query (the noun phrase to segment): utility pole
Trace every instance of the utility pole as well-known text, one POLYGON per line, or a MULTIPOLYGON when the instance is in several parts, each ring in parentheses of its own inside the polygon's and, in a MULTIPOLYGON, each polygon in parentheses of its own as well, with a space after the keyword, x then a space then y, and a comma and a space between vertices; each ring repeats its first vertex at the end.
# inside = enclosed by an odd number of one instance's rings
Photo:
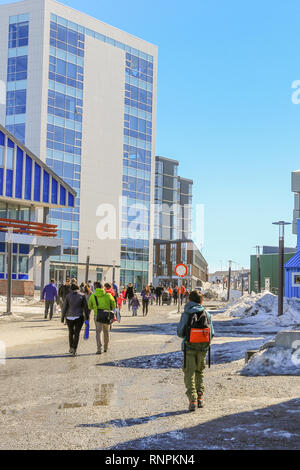
POLYGON ((228 280, 228 284, 227 289, 228 287, 227 297, 227 301, 229 301, 230 297, 230 291, 231 275, 231 268, 232 262, 233 261, 229 260, 229 265, 228 280))
POLYGON ((279 241, 278 264, 278 316, 284 315, 283 314, 283 307, 284 285, 284 229, 285 225, 290 225, 290 223, 282 221, 277 221, 279 222, 274 222, 273 225, 278 225, 279 227, 279 241))
POLYGON ((244 294, 244 269, 242 266, 241 270, 242 272, 241 287, 241 296, 245 295, 244 294))
POLYGON ((259 293, 261 293, 261 275, 260 258, 260 246, 256 246, 257 265, 257 286, 258 284, 257 291, 259 293))
POLYGON ((115 282, 115 266, 116 262, 117 261, 113 260, 113 269, 112 278, 112 282, 115 282))

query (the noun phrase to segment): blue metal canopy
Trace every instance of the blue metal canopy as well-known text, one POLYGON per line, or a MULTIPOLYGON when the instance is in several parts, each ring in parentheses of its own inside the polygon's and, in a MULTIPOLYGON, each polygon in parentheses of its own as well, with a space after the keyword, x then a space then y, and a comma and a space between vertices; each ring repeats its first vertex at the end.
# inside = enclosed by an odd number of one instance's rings
POLYGON ((5 128, 0 123, 0 201, 13 202, 26 205, 34 204, 36 206, 55 208, 75 208, 75 202, 76 192, 25 146, 19 141, 5 128))

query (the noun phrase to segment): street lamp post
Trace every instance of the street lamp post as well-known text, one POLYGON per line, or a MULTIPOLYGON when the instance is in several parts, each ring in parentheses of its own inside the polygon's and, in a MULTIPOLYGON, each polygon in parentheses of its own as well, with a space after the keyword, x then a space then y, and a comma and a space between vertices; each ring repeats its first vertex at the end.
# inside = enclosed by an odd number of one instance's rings
POLYGON ((233 261, 229 260, 229 265, 228 280, 228 287, 227 285, 228 289, 227 296, 227 301, 229 301, 230 297, 230 291, 231 275, 231 268, 232 262, 233 261))
POLYGON ((275 225, 279 226, 279 236, 278 269, 278 316, 281 316, 283 313, 283 307, 284 285, 284 229, 285 225, 290 225, 290 223, 282 221, 277 221, 279 222, 274 222, 273 225, 275 225))
POLYGON ((85 278, 85 282, 87 285, 89 278, 88 280, 89 275, 89 271, 90 259, 90 247, 88 247, 87 257, 86 262, 86 267, 85 278))
POLYGON ((113 260, 113 267, 112 278, 112 282, 115 282, 115 268, 116 262, 117 261, 113 260))
POLYGON ((13 234, 13 230, 12 228, 8 228, 7 237, 7 310, 5 314, 7 315, 11 315, 12 313, 11 309, 12 295, 12 262, 13 234))

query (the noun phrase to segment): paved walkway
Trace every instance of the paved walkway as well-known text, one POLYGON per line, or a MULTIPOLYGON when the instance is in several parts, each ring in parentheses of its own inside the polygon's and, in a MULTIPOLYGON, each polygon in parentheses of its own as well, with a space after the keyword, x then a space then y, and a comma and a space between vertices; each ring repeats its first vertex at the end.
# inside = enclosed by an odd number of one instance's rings
POLYGON ((0 365, 0 428, 1 436, 0 449, 215 449, 299 449, 300 435, 299 423, 300 403, 300 377, 245 377, 238 374, 243 365, 245 350, 257 347, 265 340, 238 326, 238 322, 216 315, 214 321, 217 336, 212 351, 213 366, 205 372, 205 407, 193 414, 186 412, 188 403, 185 393, 181 368, 180 339, 174 334, 179 317, 174 306, 152 307, 147 317, 131 317, 125 305, 121 325, 114 325, 109 352, 97 357, 94 328, 88 341, 80 340, 77 358, 68 357, 68 334, 66 326, 62 325, 59 318, 44 322, 41 306, 32 313, 30 308, 23 307, 24 321, 14 323, 0 322, 0 341, 7 340, 7 357, 5 365, 0 365))

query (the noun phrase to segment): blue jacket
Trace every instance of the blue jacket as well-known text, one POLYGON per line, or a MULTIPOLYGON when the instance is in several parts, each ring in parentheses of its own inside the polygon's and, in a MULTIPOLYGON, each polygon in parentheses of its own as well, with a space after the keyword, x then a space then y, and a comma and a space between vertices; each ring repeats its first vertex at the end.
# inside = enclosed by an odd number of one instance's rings
POLYGON ((42 299, 46 298, 44 299, 47 301, 52 301, 56 300, 57 301, 58 296, 58 292, 57 287, 53 284, 50 283, 44 287, 42 294, 42 299))
MULTIPOLYGON (((183 338, 182 345, 182 350, 184 350, 185 339, 186 333, 186 329, 190 316, 196 313, 204 310, 204 307, 200 304, 193 302, 189 301, 185 306, 184 311, 181 316, 180 322, 177 327, 177 336, 183 338)), ((203 350, 203 345, 192 345, 187 342, 186 347, 187 350, 203 350)), ((211 332, 211 338, 215 337, 214 336, 214 329, 211 316, 206 310, 206 312, 210 326, 211 332)))

